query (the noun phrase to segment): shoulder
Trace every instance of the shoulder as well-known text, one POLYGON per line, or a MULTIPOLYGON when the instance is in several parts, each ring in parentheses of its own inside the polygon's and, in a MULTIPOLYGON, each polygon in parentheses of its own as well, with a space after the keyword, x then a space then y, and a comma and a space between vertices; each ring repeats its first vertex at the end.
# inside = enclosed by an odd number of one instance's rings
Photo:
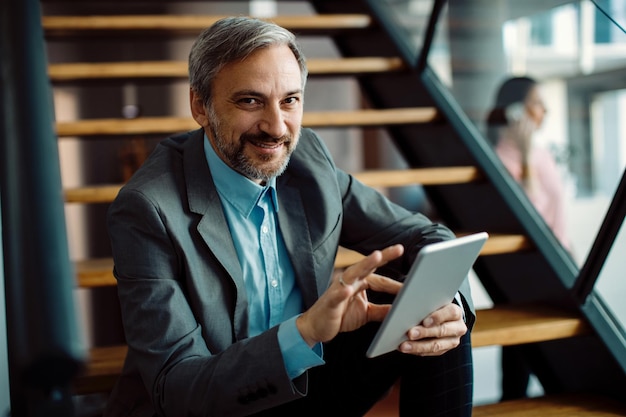
POLYGON ((282 184, 290 184, 297 185, 304 188, 319 189, 328 192, 335 191, 338 187, 344 189, 349 181, 348 175, 336 167, 331 154, 323 141, 317 133, 312 130, 304 127, 297 146, 291 157, 288 167, 284 174, 279 177, 278 181, 282 184))
POLYGON ((540 169, 551 172, 558 169, 556 159, 552 152, 548 148, 544 146, 535 146, 533 149, 532 158, 533 164, 536 169, 540 169))
POLYGON ((198 140, 198 131, 192 131, 170 137, 160 142, 138 170, 122 188, 121 192, 127 192, 133 190, 141 190, 143 194, 159 193, 167 189, 182 178, 184 174, 183 169, 183 164, 185 149, 193 145, 192 142, 201 140, 201 134, 198 140))
POLYGON ((321 138, 315 131, 307 128, 303 128, 298 144, 292 155, 289 165, 290 169, 296 169, 305 168, 311 169, 315 167, 331 167, 334 171, 334 163, 331 154, 321 138))

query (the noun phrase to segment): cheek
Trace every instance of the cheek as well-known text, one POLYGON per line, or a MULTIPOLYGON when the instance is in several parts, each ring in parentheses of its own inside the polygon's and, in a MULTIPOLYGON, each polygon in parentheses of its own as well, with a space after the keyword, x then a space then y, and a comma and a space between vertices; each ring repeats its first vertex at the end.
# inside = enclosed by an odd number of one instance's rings
POLYGON ((221 132, 227 140, 232 141, 238 141, 242 134, 248 133, 254 131, 256 127, 254 120, 250 120, 244 117, 240 117, 236 118, 229 118, 225 120, 223 118, 220 124, 221 132))
POLYGON ((287 118, 285 121, 291 134, 294 135, 298 133, 301 128, 302 124, 302 112, 296 114, 294 114, 287 118))
POLYGON ((546 112, 541 108, 536 107, 531 109, 530 113, 531 117, 534 121, 538 123, 542 122, 543 119, 546 112))

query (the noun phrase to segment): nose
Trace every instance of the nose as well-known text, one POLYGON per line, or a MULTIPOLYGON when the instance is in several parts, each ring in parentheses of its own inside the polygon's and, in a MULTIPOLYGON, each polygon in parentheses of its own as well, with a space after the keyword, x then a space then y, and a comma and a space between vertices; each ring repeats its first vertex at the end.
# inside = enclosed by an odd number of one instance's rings
POLYGON ((267 105, 263 113, 262 119, 259 124, 259 129, 273 138, 278 138, 284 136, 287 132, 287 127, 285 117, 282 110, 279 105, 267 105))

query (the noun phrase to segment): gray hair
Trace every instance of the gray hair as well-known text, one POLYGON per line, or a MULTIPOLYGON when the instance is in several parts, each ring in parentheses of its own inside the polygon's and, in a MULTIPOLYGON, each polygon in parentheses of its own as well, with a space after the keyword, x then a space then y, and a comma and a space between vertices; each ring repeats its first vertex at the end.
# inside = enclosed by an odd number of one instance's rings
POLYGON ((299 46, 293 33, 275 24, 257 19, 246 17, 228 17, 219 20, 201 33, 192 46, 189 57, 189 77, 191 89, 198 94, 206 105, 210 105, 212 84, 216 76, 223 67, 229 63, 242 60, 255 51, 273 45, 287 45, 293 53, 299 65, 302 79, 302 89, 304 90, 308 73, 305 58, 299 46))

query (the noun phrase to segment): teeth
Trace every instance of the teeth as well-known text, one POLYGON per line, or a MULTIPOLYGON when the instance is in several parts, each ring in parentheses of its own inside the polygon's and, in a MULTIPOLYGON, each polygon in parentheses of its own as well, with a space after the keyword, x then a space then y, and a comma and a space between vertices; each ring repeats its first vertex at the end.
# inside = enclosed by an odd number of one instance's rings
POLYGON ((254 142, 255 146, 270 149, 277 147, 281 144, 278 143, 272 143, 258 142, 254 142))

